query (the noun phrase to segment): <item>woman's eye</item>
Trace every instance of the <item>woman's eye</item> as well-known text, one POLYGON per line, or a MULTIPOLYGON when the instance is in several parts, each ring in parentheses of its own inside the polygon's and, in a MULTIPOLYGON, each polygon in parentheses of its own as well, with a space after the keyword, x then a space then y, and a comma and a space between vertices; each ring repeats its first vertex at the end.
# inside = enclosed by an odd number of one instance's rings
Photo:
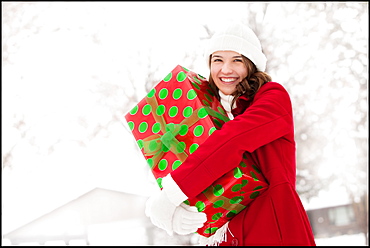
POLYGON ((242 62, 242 59, 235 59, 234 62, 242 62))
POLYGON ((214 59, 213 62, 221 62, 223 60, 219 59, 214 59))

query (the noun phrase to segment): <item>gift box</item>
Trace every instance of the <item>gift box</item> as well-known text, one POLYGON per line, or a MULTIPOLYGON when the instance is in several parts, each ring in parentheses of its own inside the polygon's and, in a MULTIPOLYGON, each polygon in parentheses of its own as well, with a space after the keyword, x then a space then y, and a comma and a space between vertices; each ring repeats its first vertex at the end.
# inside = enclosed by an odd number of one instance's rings
POLYGON ((224 123, 229 120, 225 111, 211 89, 207 80, 203 77, 179 65, 178 65, 162 80, 135 106, 125 116, 128 125, 152 171, 160 187, 162 178, 180 166, 183 161, 192 153, 216 130, 221 128, 224 123))
MULTIPOLYGON (((160 188, 162 188, 161 181, 164 176, 176 169, 216 130, 221 128, 223 124, 229 120, 228 116, 204 77, 183 67, 178 65, 145 96, 142 100, 125 115, 128 125, 160 188)), ((211 236, 224 224, 243 209, 251 201, 267 188, 264 178, 249 155, 245 153, 241 159, 241 163, 237 167, 220 178, 195 198, 186 200, 185 203, 196 207, 207 214, 207 221, 203 227, 197 230, 199 234, 207 237, 211 236)))
POLYGON ((239 165, 235 168, 222 176, 213 183, 201 193, 195 197, 185 201, 186 204, 197 207, 198 211, 207 213, 207 222, 205 222, 204 226, 198 229, 197 233, 203 236, 208 237, 212 236, 217 230, 241 211, 258 196, 265 191, 268 187, 266 180, 248 152, 245 152, 239 165))

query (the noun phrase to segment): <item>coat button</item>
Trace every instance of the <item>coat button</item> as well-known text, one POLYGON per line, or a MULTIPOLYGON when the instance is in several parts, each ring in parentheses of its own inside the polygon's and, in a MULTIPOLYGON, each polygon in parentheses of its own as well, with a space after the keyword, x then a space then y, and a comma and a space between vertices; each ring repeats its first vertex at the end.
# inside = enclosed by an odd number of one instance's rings
POLYGON ((234 238, 233 239, 231 242, 231 245, 234 246, 238 246, 238 239, 234 238))

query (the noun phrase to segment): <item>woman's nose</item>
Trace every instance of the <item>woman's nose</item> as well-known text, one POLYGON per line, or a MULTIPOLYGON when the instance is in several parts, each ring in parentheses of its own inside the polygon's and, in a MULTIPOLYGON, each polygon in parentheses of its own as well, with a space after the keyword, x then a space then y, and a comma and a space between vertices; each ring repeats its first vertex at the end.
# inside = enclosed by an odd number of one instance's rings
POLYGON ((226 74, 230 74, 232 71, 232 69, 229 63, 224 63, 222 67, 222 73, 226 74))

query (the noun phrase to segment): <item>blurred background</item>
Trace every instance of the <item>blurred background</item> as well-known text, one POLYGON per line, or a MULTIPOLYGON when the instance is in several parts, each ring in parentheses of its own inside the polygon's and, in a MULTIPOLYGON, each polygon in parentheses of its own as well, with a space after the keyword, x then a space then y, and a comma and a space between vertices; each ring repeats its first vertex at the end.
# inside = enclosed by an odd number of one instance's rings
POLYGON ((368 245, 368 2, 91 2, 2 2, 2 245, 197 245, 198 235, 170 236, 154 226, 144 214, 145 200, 158 187, 135 141, 125 125, 124 115, 144 97, 150 89, 179 64, 208 78, 209 72, 203 57, 204 44, 219 26, 231 21, 240 21, 251 27, 259 37, 268 60, 266 71, 290 93, 293 105, 297 148, 297 190, 307 211, 318 245, 368 245))

